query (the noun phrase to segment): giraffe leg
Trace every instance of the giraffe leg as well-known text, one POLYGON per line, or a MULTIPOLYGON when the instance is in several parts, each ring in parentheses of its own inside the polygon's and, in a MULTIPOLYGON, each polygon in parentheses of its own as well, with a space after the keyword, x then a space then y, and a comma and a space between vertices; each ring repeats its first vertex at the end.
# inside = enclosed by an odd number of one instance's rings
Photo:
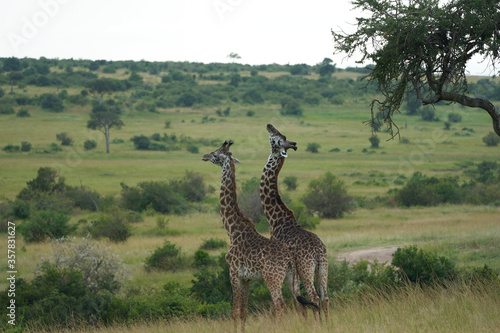
MULTIPOLYGON (((318 305, 320 300, 314 286, 314 271, 315 271, 313 267, 307 267, 307 269, 299 269, 301 279, 305 289, 308 297, 310 301, 318 305)), ((319 310, 314 309, 314 315, 315 319, 318 323, 320 320, 320 315, 319 310)))
POLYGON ((287 287, 290 291, 294 297, 294 309, 298 312, 296 313, 301 313, 306 319, 307 317, 307 313, 306 308, 297 301, 297 296, 300 296, 300 282, 299 278, 298 273, 296 270, 290 269, 287 273, 285 279, 285 283, 287 287))
POLYGON ((320 263, 318 271, 319 288, 319 292, 321 300, 321 307, 323 311, 326 320, 327 318, 328 320, 329 312, 329 300, 327 290, 328 268, 328 263, 327 259, 320 263))
POLYGON ((270 292, 273 304, 276 317, 279 318, 283 315, 285 308, 285 303, 283 298, 282 293, 281 287, 285 277, 285 274, 274 274, 264 271, 263 274, 264 281, 266 284, 270 292))
MULTIPOLYGON (((242 289, 240 284, 240 280, 238 277, 234 277, 231 273, 230 275, 230 280, 233 292, 233 318, 234 332, 237 332, 237 327, 238 319, 241 319, 242 314, 241 313, 243 296, 242 289)), ((242 332, 243 330, 244 324, 243 320, 241 321, 242 327, 242 332)))
POLYGON ((241 290, 241 296, 240 309, 241 327, 241 331, 244 332, 244 329, 246 321, 247 315, 248 301, 249 289, 250 281, 242 281, 240 282, 241 290))

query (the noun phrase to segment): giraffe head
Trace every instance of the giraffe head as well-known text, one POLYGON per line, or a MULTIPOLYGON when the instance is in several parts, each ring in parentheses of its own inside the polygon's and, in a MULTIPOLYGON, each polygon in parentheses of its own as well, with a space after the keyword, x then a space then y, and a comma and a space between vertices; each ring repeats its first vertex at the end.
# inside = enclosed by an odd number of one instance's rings
MULTIPOLYGON (((222 146, 213 152, 204 155, 202 158, 203 161, 210 161, 216 165, 221 166, 223 166, 224 163, 227 158, 232 158, 232 154, 229 150, 230 146, 234 143, 232 140, 228 141, 226 140, 222 145, 222 146)), ((234 158, 233 159, 235 163, 239 163, 239 159, 234 158)))
POLYGON ((276 155, 287 158, 287 150, 291 148, 296 151, 297 149, 296 142, 288 141, 285 136, 280 133, 273 125, 267 123, 267 130, 269 133, 269 137, 271 148, 271 154, 276 155))

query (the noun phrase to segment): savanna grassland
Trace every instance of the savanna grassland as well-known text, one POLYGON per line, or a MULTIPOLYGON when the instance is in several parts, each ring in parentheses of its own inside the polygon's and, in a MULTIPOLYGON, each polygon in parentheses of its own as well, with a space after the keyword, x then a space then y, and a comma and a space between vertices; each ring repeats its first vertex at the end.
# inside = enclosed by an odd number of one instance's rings
MULTIPOLYGON (((168 272, 144 269, 144 260, 167 240, 180 248, 184 257, 191 257, 205 240, 213 238, 229 242, 218 212, 218 191, 221 174, 219 167, 201 161, 203 154, 213 151, 225 140, 233 139, 232 153, 241 162, 236 169, 238 185, 260 175, 269 154, 268 136, 265 125, 271 123, 291 140, 297 142, 298 150, 290 152, 279 178, 297 177, 297 189, 289 190, 282 184, 280 190, 291 201, 301 201, 311 181, 330 171, 343 182, 354 203, 349 212, 339 219, 323 218, 314 231, 326 245, 330 261, 335 262, 339 255, 361 249, 402 247, 413 245, 448 258, 460 267, 487 266, 500 274, 500 208, 494 204, 444 204, 428 207, 400 207, 391 198, 390 191, 401 188, 416 171, 430 177, 458 177, 461 183, 470 180, 465 171, 484 161, 499 162, 499 147, 488 147, 481 139, 492 130, 490 118, 485 112, 452 105, 436 105, 434 121, 424 121, 418 116, 410 116, 403 111, 394 118, 399 127, 399 135, 393 138, 383 130, 375 133, 380 140, 379 148, 373 148, 369 140, 373 130, 363 122, 370 119, 369 104, 373 96, 351 90, 340 102, 330 103, 322 99, 317 103, 301 104, 301 115, 282 115, 284 106, 271 97, 260 102, 244 103, 242 98, 224 99, 215 105, 196 103, 188 107, 166 103, 151 112, 138 110, 136 92, 175 83, 161 81, 173 71, 165 68, 155 71, 137 71, 142 78, 141 84, 124 91, 105 93, 103 100, 120 100, 123 128, 111 130, 110 154, 106 154, 104 134, 87 128, 92 103, 99 99, 98 95, 88 94, 89 103, 73 104, 65 100, 62 113, 45 110, 35 103, 19 106, 11 100, 20 95, 36 98, 43 94, 57 94, 62 88, 70 95, 77 95, 86 87, 78 84, 38 86, 34 84, 14 85, 14 95, 8 94, 11 87, 4 72, 0 87, 5 93, 0 102, 12 106, 16 114, 22 107, 29 112, 30 117, 19 117, 15 114, 0 114, 0 147, 28 142, 33 146, 29 152, 0 152, 0 200, 12 202, 41 167, 54 167, 69 186, 82 186, 119 201, 124 183, 130 187, 142 182, 176 180, 191 172, 201 174, 205 183, 214 189, 188 213, 163 215, 152 211, 142 212, 142 221, 131 224, 131 236, 124 242, 99 241, 123 262, 128 278, 124 280, 122 290, 137 289, 144 293, 160 290, 165 283, 174 281, 187 288, 191 286, 195 267, 168 272), (197 140, 197 149, 192 151, 186 149, 163 151, 135 149, 131 137, 156 133, 197 140), (73 140, 73 144, 55 152, 48 149, 60 132, 66 132, 73 140), (443 123, 451 113, 460 115, 462 120, 445 129, 443 123), (85 150, 82 143, 87 140, 97 141, 96 149, 85 150), (306 150, 311 143, 319 145, 317 154, 306 150), (159 229, 158 216, 163 216, 167 225, 159 229), (222 116, 220 111, 230 107, 230 112, 222 116)), ((500 325, 500 291, 490 286, 475 287, 459 283, 443 287, 423 289, 410 285, 400 288, 398 293, 367 293, 344 299, 331 297, 330 319, 320 325, 305 320, 290 311, 283 320, 276 322, 265 308, 249 317, 247 332, 365 332, 496 331, 500 325)), ((84 332, 144 332, 221 332, 232 331, 230 319, 206 319, 197 317, 186 319, 140 321, 97 327, 83 325, 72 328, 84 332)), ((16 261, 18 276, 31 281, 42 257, 50 256, 53 246, 50 241, 28 244, 18 232, 16 236, 16 261)), ((84 237, 89 223, 98 213, 75 208, 68 223, 79 226, 70 236, 84 237)), ((291 75, 285 67, 278 70, 258 70, 258 75, 271 80, 283 77, 301 78, 316 82, 321 78, 313 71, 304 75, 291 75)), ((124 68, 104 72, 102 66, 91 72, 98 76, 126 81, 134 71, 124 68)), ((228 85, 231 67, 204 71, 204 77, 226 71, 227 81, 196 79, 198 86, 228 85)), ((358 80, 361 73, 337 70, 331 80, 358 80)), ((256 77, 251 68, 241 67, 236 70, 241 79, 256 77)), ((227 247, 208 251, 213 258, 227 251, 227 247)), ((61 73, 65 67, 51 64, 49 73, 61 73)), ((90 71, 79 63, 73 71, 90 71)), ((1 279, 0 290, 7 288, 7 280, 1 279)), ((7 253, 7 243, 2 240, 2 252, 7 253)), ((485 78, 471 78, 472 84, 485 78)), ((194 75, 185 69, 184 76, 194 75)), ((150 98, 161 99, 161 93, 150 98)), ((7 272, 5 259, 1 266, 7 272)))

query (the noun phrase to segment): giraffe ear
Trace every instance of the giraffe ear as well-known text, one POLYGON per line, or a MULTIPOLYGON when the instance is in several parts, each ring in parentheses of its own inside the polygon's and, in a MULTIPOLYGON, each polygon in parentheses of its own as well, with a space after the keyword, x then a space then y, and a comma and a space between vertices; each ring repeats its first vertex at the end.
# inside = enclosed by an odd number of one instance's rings
POLYGON ((280 149, 280 155, 285 158, 288 156, 287 153, 288 152, 284 149, 280 149))
POLYGON ((233 159, 235 163, 235 164, 239 164, 240 162, 238 159, 233 157, 233 159))

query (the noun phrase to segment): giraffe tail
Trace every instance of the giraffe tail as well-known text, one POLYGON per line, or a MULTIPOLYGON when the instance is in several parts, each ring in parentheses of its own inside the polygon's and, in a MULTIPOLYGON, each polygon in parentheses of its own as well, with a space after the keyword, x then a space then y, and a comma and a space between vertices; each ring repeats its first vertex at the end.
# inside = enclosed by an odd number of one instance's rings
POLYGON ((308 307, 315 310, 320 310, 319 306, 313 302, 311 302, 307 300, 303 297, 299 295, 296 298, 299 303, 305 307, 308 307))

